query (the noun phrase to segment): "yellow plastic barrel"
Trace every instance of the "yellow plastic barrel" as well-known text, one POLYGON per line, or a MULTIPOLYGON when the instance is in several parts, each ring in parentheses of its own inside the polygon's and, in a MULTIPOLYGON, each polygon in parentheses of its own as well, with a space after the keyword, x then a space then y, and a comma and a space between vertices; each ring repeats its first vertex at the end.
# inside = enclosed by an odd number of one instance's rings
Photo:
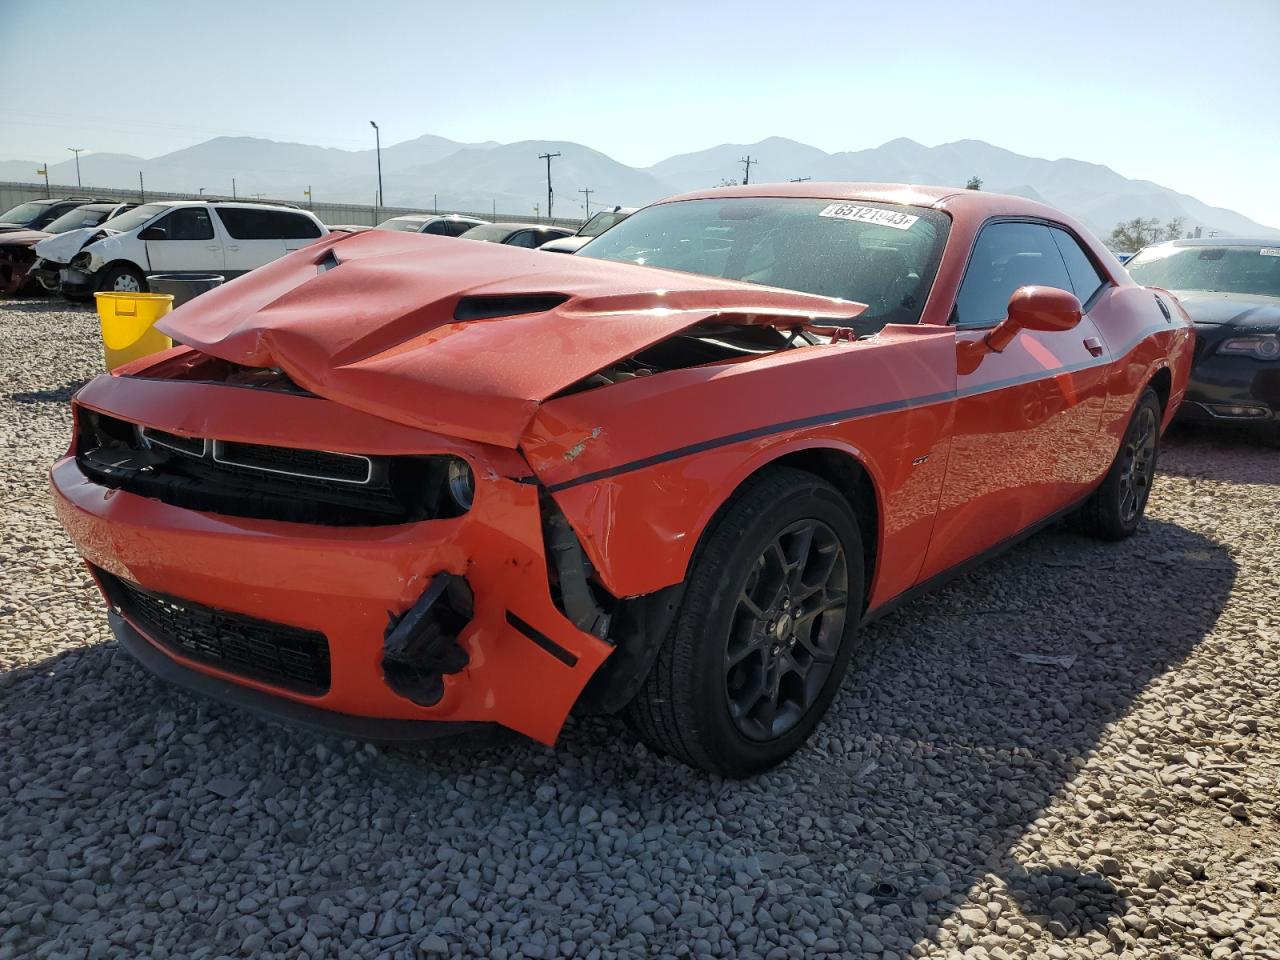
POLYGON ((110 370, 136 359, 168 349, 173 345, 171 339, 153 327, 154 323, 172 310, 173 295, 166 294, 100 292, 95 294, 102 335, 106 368, 110 370))

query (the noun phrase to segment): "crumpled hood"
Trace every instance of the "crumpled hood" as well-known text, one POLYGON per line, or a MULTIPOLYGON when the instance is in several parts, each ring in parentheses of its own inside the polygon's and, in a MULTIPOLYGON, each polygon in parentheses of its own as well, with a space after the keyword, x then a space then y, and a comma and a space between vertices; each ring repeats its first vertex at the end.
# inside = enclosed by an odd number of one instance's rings
POLYGON ((1280 298, 1254 295, 1189 291, 1172 291, 1194 322, 1198 325, 1230 325, 1261 331, 1280 329, 1280 298))
POLYGON ((49 236, 36 244, 35 251, 38 256, 49 261, 59 263, 68 263, 80 251, 91 236, 102 232, 100 227, 93 226, 75 229, 59 234, 49 236))
POLYGON ((156 324, 165 334, 202 352, 241 365, 282 369, 299 386, 336 402, 404 424, 467 439, 513 447, 541 402, 598 370, 701 322, 798 325, 813 317, 852 318, 866 308, 862 304, 664 270, 471 241, 374 230, 330 236, 190 301, 156 324), (531 295, 554 299, 521 303, 531 295))
POLYGON ((31 246, 52 235, 43 230, 24 230, 0 232, 0 245, 7 246, 31 246))

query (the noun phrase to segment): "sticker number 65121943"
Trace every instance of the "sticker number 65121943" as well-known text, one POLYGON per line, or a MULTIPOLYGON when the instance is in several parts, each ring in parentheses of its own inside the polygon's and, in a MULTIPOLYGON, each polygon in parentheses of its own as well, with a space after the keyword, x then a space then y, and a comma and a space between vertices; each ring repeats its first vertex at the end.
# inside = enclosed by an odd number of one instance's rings
POLYGON ((909 229, 919 220, 918 216, 894 211, 860 205, 841 203, 832 203, 819 212, 819 216, 823 217, 850 220, 905 230, 909 229))

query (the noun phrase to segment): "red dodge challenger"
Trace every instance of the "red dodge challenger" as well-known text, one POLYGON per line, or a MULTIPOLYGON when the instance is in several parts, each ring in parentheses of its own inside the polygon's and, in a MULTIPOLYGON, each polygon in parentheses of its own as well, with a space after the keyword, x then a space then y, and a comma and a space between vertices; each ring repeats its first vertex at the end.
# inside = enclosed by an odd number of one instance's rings
POLYGON ((1161 433, 1185 393, 1193 343, 1188 317, 1166 292, 1137 285, 1089 231, 1056 210, 1023 199, 955 189, 843 183, 718 188, 645 207, 571 256, 383 231, 334 235, 189 302, 160 324, 181 346, 89 382, 74 399, 75 440, 51 472, 58 512, 101 588, 117 640, 143 664, 176 684, 301 724, 383 742, 421 740, 474 723, 498 724, 551 744, 570 711, 622 712, 645 743, 695 766, 739 777, 780 762, 811 734, 840 685, 861 624, 1073 510, 1096 536, 1117 540, 1135 531, 1148 500, 1161 433))

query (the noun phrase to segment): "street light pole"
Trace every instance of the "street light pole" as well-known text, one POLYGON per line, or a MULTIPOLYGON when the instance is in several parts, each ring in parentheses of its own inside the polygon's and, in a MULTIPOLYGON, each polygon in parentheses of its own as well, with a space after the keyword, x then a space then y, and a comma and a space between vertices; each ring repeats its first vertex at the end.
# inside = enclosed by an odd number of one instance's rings
POLYGON ((79 159, 79 153, 84 151, 85 148, 72 148, 68 147, 67 149, 75 154, 77 181, 77 188, 82 189, 79 159))
POLYGON ((562 155, 558 152, 539 155, 539 159, 545 159, 547 164, 547 217, 549 222, 552 218, 553 192, 551 178, 551 159, 562 155))
MULTIPOLYGON (((379 208, 384 205, 380 152, 380 130, 377 123, 371 120, 370 124, 375 131, 378 181, 377 206, 379 208)), ((375 221, 379 211, 375 210, 375 221)))

